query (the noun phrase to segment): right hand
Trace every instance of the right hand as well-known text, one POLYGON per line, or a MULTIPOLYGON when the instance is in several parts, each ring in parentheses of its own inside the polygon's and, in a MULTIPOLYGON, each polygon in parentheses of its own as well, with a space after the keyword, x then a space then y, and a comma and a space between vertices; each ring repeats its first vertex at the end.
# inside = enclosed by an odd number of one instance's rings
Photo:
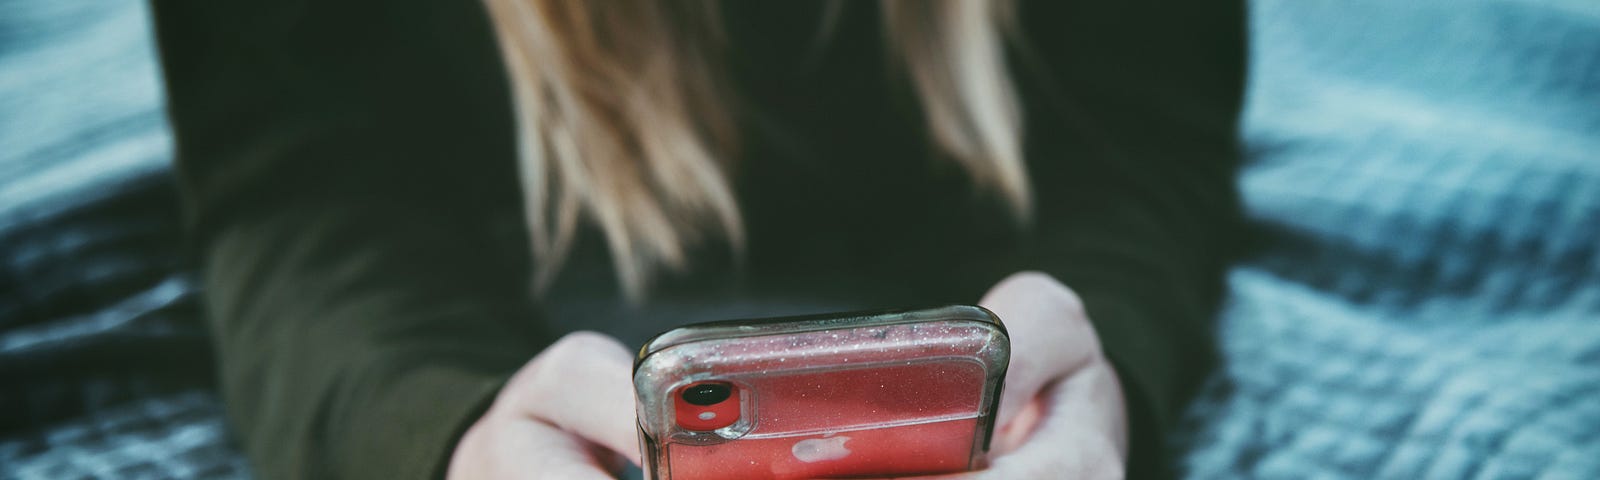
POLYGON ((616 339, 593 332, 577 332, 565 336, 522 367, 503 388, 486 414, 467 430, 452 455, 447 476, 450 480, 485 479, 538 479, 610 480, 629 462, 640 464, 631 374, 632 356, 616 339))

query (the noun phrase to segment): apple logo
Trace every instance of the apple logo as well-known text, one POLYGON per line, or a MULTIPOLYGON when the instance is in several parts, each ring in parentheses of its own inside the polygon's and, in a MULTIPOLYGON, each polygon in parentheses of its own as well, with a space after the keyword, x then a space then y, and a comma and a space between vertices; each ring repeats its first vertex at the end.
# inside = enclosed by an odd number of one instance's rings
POLYGON ((834 436, 824 438, 810 439, 799 441, 791 448, 791 452, 797 460, 808 463, 841 459, 849 456, 852 452, 844 445, 851 438, 846 436, 834 436))

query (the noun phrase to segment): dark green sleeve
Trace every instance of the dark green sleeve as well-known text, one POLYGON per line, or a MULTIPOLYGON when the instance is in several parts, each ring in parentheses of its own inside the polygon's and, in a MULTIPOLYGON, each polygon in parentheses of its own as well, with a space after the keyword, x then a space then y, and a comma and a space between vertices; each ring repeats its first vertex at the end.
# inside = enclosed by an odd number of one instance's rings
POLYGON ((177 142, 179 175, 204 277, 206 304, 220 359, 222 389, 231 418, 261 478, 426 478, 440 476, 459 435, 485 408, 503 381, 549 339, 527 296, 527 259, 516 239, 518 199, 507 91, 484 14, 474 1, 317 1, 155 0, 157 24, 177 142))
POLYGON ((1033 248, 1042 267, 1078 292, 1122 381, 1127 398, 1132 429, 1129 474, 1135 478, 1165 477, 1162 437, 1213 365, 1212 317, 1221 291, 1223 267, 1239 239, 1238 201, 1233 179, 1238 156, 1235 127, 1244 83, 1243 7, 1238 1, 1167 2, 1034 2, 1024 5, 1025 26, 1036 70, 1020 69, 1056 91, 1039 97, 1032 110, 1066 113, 1033 116, 1028 135, 1041 138, 1032 163, 1039 205, 1033 248))

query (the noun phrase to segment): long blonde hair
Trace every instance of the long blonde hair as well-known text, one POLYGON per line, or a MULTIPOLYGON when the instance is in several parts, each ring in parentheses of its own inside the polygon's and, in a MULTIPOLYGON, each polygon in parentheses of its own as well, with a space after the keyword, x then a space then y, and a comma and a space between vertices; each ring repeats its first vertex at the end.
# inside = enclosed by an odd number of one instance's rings
MULTIPOLYGON (((743 245, 744 227, 728 174, 738 146, 721 65, 724 40, 717 0, 486 0, 512 80, 517 115, 521 174, 538 291, 550 283, 570 248, 579 222, 588 217, 604 231, 620 281, 631 298, 639 298, 657 267, 679 270, 686 266, 688 249, 709 234, 722 235, 737 249, 743 245)), ((1014 88, 1004 57, 1005 39, 1014 26, 1012 0, 880 0, 891 58, 898 59, 922 104, 931 136, 939 149, 966 169, 977 184, 999 193, 1021 220, 1031 215, 1030 191, 1021 151, 1021 120, 1014 88)))

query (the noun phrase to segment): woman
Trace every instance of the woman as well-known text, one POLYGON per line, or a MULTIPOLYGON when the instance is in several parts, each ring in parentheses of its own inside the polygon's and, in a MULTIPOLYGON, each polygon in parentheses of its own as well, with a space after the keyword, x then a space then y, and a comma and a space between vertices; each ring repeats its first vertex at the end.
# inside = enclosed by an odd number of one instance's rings
POLYGON ((991 469, 959 478, 1115 477, 1159 475, 1160 433, 1207 366, 1206 322, 1233 226, 1233 123, 1241 87, 1241 5, 1086 5, 1040 1, 837 2, 813 3, 492 0, 487 2, 297 2, 262 8, 250 2, 156 2, 186 197, 202 257, 229 412, 264 477, 604 478, 621 457, 637 463, 626 348, 606 334, 634 340, 686 320, 850 307, 982 301, 1009 323, 1015 342, 991 469))

